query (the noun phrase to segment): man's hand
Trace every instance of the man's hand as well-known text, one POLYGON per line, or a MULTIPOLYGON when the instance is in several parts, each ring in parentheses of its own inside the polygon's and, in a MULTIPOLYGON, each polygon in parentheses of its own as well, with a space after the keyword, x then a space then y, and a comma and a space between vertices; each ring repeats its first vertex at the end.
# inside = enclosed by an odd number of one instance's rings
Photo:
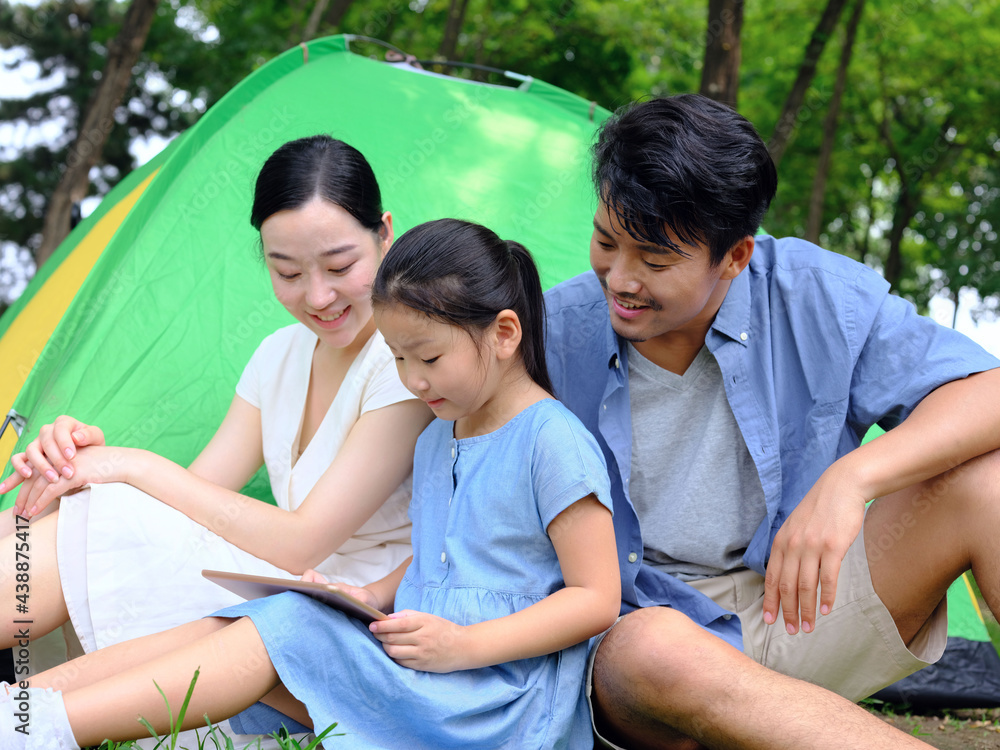
POLYGON ((846 462, 837 462, 827 469, 786 520, 775 537, 766 571, 763 616, 768 624, 776 622, 780 605, 787 631, 791 634, 798 632, 800 611, 802 631, 807 634, 814 629, 816 620, 817 589, 821 586, 819 613, 826 615, 832 610, 841 565, 848 549, 861 531, 867 499, 845 469, 846 462))
POLYGON ((104 434, 99 427, 85 424, 70 416, 63 415, 56 418, 53 423, 44 425, 40 428, 38 437, 30 442, 23 453, 15 454, 10 460, 16 472, 0 484, 0 495, 10 491, 27 479, 39 476, 54 484, 62 478, 71 479, 75 472, 73 461, 80 446, 105 446, 104 434))
POLYGON ((393 614, 386 620, 374 621, 369 628, 383 645, 387 655, 401 665, 416 670, 443 673, 465 668, 465 650, 463 641, 467 630, 460 625, 436 616, 411 610, 405 610, 393 614))

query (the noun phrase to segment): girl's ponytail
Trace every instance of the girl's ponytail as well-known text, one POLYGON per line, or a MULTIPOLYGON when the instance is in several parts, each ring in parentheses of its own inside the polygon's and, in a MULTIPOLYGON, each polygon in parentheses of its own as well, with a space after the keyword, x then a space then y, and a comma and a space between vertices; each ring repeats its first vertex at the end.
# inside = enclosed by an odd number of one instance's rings
POLYGON ((553 390, 546 366, 544 339, 545 323, 545 311, 544 298, 537 268, 529 251, 521 244, 512 240, 507 240, 506 245, 516 265, 518 286, 523 300, 522 309, 515 309, 519 316, 522 328, 522 338, 521 351, 526 370, 531 378, 550 394, 553 390))
POLYGON ((523 330, 520 351, 526 371, 535 382, 551 394, 552 389, 545 362, 544 339, 544 303, 539 275, 529 252, 519 243, 501 240, 494 232, 480 225, 452 219, 441 219, 416 226, 405 233, 396 241, 381 263, 372 287, 372 302, 375 307, 400 304, 448 324, 476 333, 487 329, 501 310, 510 309, 518 315, 523 330))

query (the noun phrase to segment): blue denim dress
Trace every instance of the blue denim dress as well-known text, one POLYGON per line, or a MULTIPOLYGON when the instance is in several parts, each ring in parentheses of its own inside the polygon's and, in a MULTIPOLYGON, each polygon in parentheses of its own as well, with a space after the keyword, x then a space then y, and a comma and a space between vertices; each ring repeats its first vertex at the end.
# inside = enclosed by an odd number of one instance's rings
MULTIPOLYGON (((413 522, 414 557, 397 592, 395 607, 432 613, 464 625, 509 615, 537 602, 564 586, 556 553, 546 532, 549 523, 570 505, 592 493, 610 510, 610 491, 604 459, 593 437, 561 403, 548 399, 530 406, 493 433, 460 440, 453 439, 453 423, 436 420, 422 433, 416 448, 410 516, 413 522)), ((411 670, 392 661, 364 624, 300 594, 287 593, 223 609, 216 617, 251 617, 285 686, 307 707, 317 732, 334 723, 347 736, 330 740, 330 746, 347 748, 590 748, 594 744, 582 685, 588 646, 585 642, 553 654, 482 668, 441 674, 411 670)), ((236 718, 243 731, 266 732, 277 728, 277 713, 258 704, 236 718)))

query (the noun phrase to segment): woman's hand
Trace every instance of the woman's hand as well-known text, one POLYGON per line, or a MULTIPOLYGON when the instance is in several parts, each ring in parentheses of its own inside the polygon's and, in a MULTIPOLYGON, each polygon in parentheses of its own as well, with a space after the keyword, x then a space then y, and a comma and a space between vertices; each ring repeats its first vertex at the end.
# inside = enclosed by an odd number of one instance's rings
POLYGON ((388 619, 373 622, 369 627, 375 636, 383 645, 388 656, 401 665, 416 670, 442 673, 468 668, 466 637, 467 631, 464 627, 440 617, 411 610, 404 610, 390 615, 388 619))
POLYGON ((55 482, 49 481, 47 477, 36 475, 22 486, 15 501, 14 508, 16 514, 29 519, 42 511, 54 500, 90 484, 98 484, 125 480, 124 466, 125 461, 124 454, 127 449, 102 446, 79 448, 74 458, 74 471, 71 477, 58 477, 55 482))
POLYGON ((305 571, 301 577, 301 581, 306 582, 326 584, 330 582, 324 576, 313 569, 310 568, 305 571))
POLYGON ((0 484, 0 495, 10 491, 27 479, 39 476, 54 484, 62 478, 71 479, 76 471, 73 461, 77 454, 77 448, 85 446, 104 446, 105 442, 103 431, 98 427, 86 424, 70 416, 63 415, 56 418, 53 423, 44 425, 40 428, 38 437, 30 442, 23 453, 15 454, 11 460, 16 472, 0 484))

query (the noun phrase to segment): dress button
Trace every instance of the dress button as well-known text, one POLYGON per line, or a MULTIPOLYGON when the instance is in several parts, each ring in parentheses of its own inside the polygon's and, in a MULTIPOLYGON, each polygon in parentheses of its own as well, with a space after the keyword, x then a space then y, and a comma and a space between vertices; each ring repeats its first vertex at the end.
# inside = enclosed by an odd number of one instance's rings
POLYGON ((447 556, 445 552, 442 552, 440 558, 442 563, 445 563, 447 559, 447 556))
POLYGON ((634 563, 638 559, 638 555, 634 552, 633 552, 628 555, 628 560, 630 563, 634 563))

